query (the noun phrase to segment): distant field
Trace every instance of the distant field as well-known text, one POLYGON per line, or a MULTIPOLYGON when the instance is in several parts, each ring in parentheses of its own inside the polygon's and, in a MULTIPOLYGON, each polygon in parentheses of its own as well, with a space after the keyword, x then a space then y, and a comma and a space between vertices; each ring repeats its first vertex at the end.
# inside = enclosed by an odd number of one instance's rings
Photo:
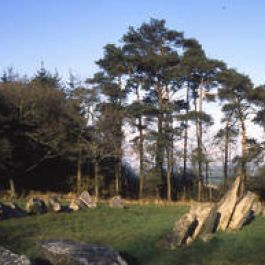
POLYGON ((220 233, 208 243, 198 242, 194 243, 191 247, 183 248, 176 250, 166 250, 160 247, 157 243, 172 227, 176 219, 180 217, 187 209, 187 207, 181 206, 169 206, 165 207, 148 205, 150 206, 132 206, 128 209, 111 209, 106 206, 101 206, 96 209, 88 210, 72 213, 49 214, 18 219, 13 219, 0 221, 0 244, 20 253, 24 253, 34 259, 38 256, 35 244, 36 240, 47 239, 69 239, 107 245, 117 250, 128 260, 130 264, 139 265, 198 265, 202 264, 209 265, 233 265, 237 264, 244 265, 256 264, 265 265, 265 218, 261 217, 256 219, 252 224, 241 231, 228 234, 220 233))

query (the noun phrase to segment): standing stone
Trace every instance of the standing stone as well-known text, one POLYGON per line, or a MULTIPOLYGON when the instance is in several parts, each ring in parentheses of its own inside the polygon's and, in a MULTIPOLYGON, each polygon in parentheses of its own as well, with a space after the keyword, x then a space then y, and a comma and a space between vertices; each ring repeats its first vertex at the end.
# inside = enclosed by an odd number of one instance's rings
POLYGON ((92 208, 96 207, 96 204, 93 199, 91 195, 86 191, 82 192, 79 198, 80 201, 82 202, 87 206, 85 207, 92 208))
POLYGON ((219 204, 217 211, 220 216, 219 224, 218 226, 218 230, 226 231, 224 230, 226 230, 228 226, 234 211, 237 203, 238 203, 239 199, 238 195, 239 193, 241 178, 239 177, 237 177, 233 185, 231 190, 229 190, 219 204))
POLYGON ((117 195, 119 196, 114 196, 110 201, 109 203, 110 207, 115 208, 125 208, 125 204, 122 198, 120 197, 122 196, 117 195))
POLYGON ((174 226, 172 231, 167 237, 167 242, 169 243, 169 247, 172 249, 186 244, 189 239, 190 238, 191 238, 198 224, 198 222, 194 213, 190 212, 185 214, 180 218, 182 219, 177 220, 174 226))
POLYGON ((230 230, 234 230, 241 229, 244 224, 252 217, 253 212, 251 212, 251 209, 254 203, 257 199, 257 195, 255 193, 251 192, 247 192, 247 193, 240 201, 237 205, 234 212, 231 220, 228 227, 230 230))
POLYGON ((108 248, 107 247, 89 244, 82 243, 78 243, 73 241, 59 240, 48 240, 44 241, 40 241, 38 244, 43 258, 47 260, 54 265, 116 265, 127 265, 127 263, 120 257, 119 253, 108 248))
POLYGON ((1 246, 0 247, 0 264, 3 265, 31 265, 31 263, 29 259, 25 256, 24 255, 20 255, 16 254, 5 248, 1 246))
POLYGON ((30 198, 26 204, 26 209, 28 213, 35 214, 42 214, 47 212, 47 208, 43 200, 36 198, 30 198))

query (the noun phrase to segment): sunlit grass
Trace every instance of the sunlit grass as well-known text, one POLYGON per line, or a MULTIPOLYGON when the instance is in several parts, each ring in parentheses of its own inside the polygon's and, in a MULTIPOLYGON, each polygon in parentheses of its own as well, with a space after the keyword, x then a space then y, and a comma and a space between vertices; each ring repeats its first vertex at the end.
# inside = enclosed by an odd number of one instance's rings
POLYGON ((187 209, 185 206, 169 206, 165 207, 148 205, 150 206, 131 206, 127 209, 112 209, 105 206, 101 206, 95 209, 71 213, 50 214, 0 221, 0 244, 20 253, 24 253, 32 258, 38 257, 38 252, 36 246, 37 241, 43 239, 67 239, 107 245, 121 252, 124 257, 128 259, 131 264, 159 265, 176 264, 196 264, 219 265, 238 264, 242 265, 255 264, 265 264, 265 218, 259 217, 249 226, 238 232, 226 234, 220 233, 208 243, 200 242, 195 242, 192 246, 175 250, 168 250, 164 249, 157 243, 167 232, 171 230, 175 220, 181 216, 187 209))

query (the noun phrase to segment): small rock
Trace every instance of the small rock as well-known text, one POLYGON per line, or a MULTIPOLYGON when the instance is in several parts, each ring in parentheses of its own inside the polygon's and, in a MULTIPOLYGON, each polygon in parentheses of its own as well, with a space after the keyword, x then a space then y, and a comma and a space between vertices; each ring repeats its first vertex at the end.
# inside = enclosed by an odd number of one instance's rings
POLYGON ((115 208, 125 208, 125 204, 122 198, 120 197, 122 196, 117 195, 119 196, 114 196, 110 201, 109 203, 110 207, 115 208))
POLYGON ((42 214, 47 212, 47 208, 43 200, 36 198, 30 198, 26 204, 26 209, 28 213, 33 214, 42 214))
POLYGON ((48 210, 55 212, 57 212, 61 211, 62 207, 61 203, 59 201, 56 197, 49 197, 46 203, 48 210))
POLYGON ((54 265, 116 265, 127 265, 127 263, 120 257, 119 253, 108 248, 104 246, 101 246, 83 243, 78 243, 73 241, 59 240, 47 240, 41 241, 38 244, 43 258, 47 260, 54 265))
POLYGON ((32 264, 29 259, 25 256, 24 255, 20 255, 16 254, 9 250, 1 246, 0 247, 0 264, 3 265, 30 265, 32 264))
POLYGON ((72 200, 71 201, 69 207, 71 210, 75 211, 79 211, 81 208, 79 204, 78 199, 74 199, 72 200))

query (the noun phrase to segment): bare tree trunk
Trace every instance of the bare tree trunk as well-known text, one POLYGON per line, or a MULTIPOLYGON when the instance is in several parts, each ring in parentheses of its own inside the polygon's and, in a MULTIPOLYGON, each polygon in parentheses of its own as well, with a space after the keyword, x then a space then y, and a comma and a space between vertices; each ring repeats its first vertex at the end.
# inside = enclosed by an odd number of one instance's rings
POLYGON ((140 164, 140 181, 139 194, 139 198, 141 199, 143 198, 144 190, 144 156, 144 139, 142 125, 142 119, 141 115, 138 119, 139 125, 139 134, 140 138, 139 141, 139 146, 140 164))
MULTIPOLYGON (((144 173, 145 175, 144 168, 144 139, 143 128, 142 115, 140 114, 138 118, 138 122, 139 140, 139 150, 140 166, 139 185, 139 198, 142 199, 144 195, 144 173)), ((137 96, 137 100, 138 104, 141 104, 141 101, 139 88, 137 88, 136 92, 137 96)))
POLYGON ((247 174, 247 143, 246 130, 245 123, 243 119, 241 119, 241 151, 242 155, 241 168, 242 181, 241 190, 241 195, 243 195, 244 194, 246 190, 247 174))
POLYGON ((16 194, 15 186, 13 178, 9 178, 10 193, 11 198, 13 198, 17 195, 16 194))
POLYGON ((197 147, 198 171, 197 179, 198 181, 197 201, 201 201, 202 197, 202 172, 201 157, 200 132, 199 124, 199 120, 197 108, 197 101, 195 97, 194 102, 195 113, 196 117, 195 116, 196 124, 196 129, 197 147))
POLYGON ((120 187, 121 171, 121 162, 120 153, 121 153, 119 149, 118 151, 118 158, 116 159, 115 168, 115 191, 116 195, 119 195, 120 191, 120 187))
POLYGON ((183 195, 184 201, 186 198, 186 192, 187 186, 186 188, 187 182, 187 168, 188 150, 188 122, 189 104, 189 84, 187 87, 186 101, 187 105, 186 110, 185 124, 184 139, 184 150, 183 167, 183 184, 184 182, 183 189, 183 195))
POLYGON ((170 148, 167 148, 167 200, 170 201, 171 201, 171 174, 172 170, 171 169, 172 165, 171 161, 170 148))
MULTIPOLYGON (((198 161, 199 171, 199 175, 198 192, 198 200, 200 201, 202 200, 203 186, 202 166, 202 121, 201 116, 198 120, 198 136, 199 134, 198 141, 198 156, 199 161, 198 161)), ((199 94, 199 113, 202 114, 203 108, 202 110, 203 100, 203 89, 204 81, 202 78, 201 80, 199 94)))
POLYGON ((226 190, 228 183, 228 167, 229 151, 229 119, 226 124, 225 141, 225 148, 224 152, 225 150, 224 156, 225 154, 224 161, 224 187, 226 190))
POLYGON ((99 172, 98 163, 96 160, 94 163, 94 170, 95 184, 94 188, 95 192, 95 196, 97 202, 99 198, 99 172))
POLYGON ((156 152, 156 171, 162 182, 163 178, 163 160, 164 156, 163 139, 163 112, 162 91, 160 87, 159 86, 157 90, 158 92, 159 102, 158 125, 158 134, 156 152))
POLYGON ((80 193, 81 191, 82 173, 81 164, 81 149, 80 149, 78 154, 77 167, 77 185, 76 187, 77 193, 80 193))

